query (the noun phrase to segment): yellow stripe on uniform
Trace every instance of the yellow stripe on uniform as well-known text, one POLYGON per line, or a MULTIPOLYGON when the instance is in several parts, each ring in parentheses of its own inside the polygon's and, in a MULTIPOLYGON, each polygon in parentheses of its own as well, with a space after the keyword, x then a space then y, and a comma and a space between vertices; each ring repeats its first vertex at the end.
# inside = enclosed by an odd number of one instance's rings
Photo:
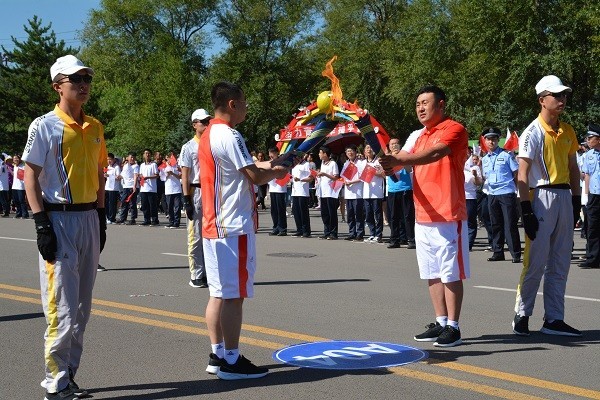
POLYGON ((45 356, 46 364, 54 377, 59 373, 59 369, 54 359, 51 354, 51 348, 56 340, 58 332, 58 326, 59 320, 58 316, 57 303, 55 284, 55 264, 46 261, 45 266, 48 284, 46 296, 47 298, 47 312, 46 316, 48 325, 47 330, 47 336, 45 342, 45 356))

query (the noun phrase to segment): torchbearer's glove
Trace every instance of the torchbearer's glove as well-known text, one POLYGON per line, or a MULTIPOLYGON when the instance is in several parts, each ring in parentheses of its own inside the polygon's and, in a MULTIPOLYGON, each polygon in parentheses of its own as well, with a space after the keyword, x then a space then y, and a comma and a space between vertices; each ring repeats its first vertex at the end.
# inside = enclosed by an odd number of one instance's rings
POLYGON ((41 211, 33 214, 33 217, 37 234, 37 245, 40 253, 45 261, 53 262, 56 258, 55 254, 57 250, 57 238, 54 231, 53 232, 52 224, 45 211, 41 211))
POLYGON ((581 205, 581 196, 579 195, 573 195, 572 197, 573 215, 574 221, 573 219, 574 229, 580 217, 581 205))
POLYGON ((106 240, 107 239, 106 232, 107 227, 106 222, 106 213, 104 208, 99 208, 95 209, 97 210, 99 220, 100 240, 100 252, 102 252, 105 246, 106 240))
POLYGON ((186 214, 188 220, 192 220, 193 218, 194 210, 194 206, 192 201, 192 197, 191 195, 188 195, 184 196, 184 206, 186 214))
POLYGON ((521 201, 522 216, 524 228, 526 234, 532 241, 536 239, 536 234, 539 228, 539 223, 537 218, 533 212, 530 201, 521 201))

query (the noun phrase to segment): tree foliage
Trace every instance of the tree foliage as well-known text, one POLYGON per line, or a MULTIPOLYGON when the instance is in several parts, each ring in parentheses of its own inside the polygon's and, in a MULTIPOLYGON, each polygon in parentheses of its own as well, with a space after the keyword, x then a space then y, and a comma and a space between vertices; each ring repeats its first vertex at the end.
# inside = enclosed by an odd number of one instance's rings
MULTIPOLYGON (((415 92, 425 84, 435 83, 447 91, 449 115, 463 123, 474 138, 488 124, 521 131, 540 111, 533 87, 544 74, 555 74, 574 89, 564 116, 581 133, 588 121, 600 122, 600 5, 590 1, 528 0, 513 2, 498 0, 305 0, 142 0, 134 1, 102 0, 100 8, 92 12, 82 33, 82 59, 96 70, 91 100, 85 109, 105 123, 109 147, 118 154, 147 147, 163 150, 179 148, 191 135, 189 116, 199 106, 210 111, 210 87, 220 79, 240 83, 250 104, 247 119, 240 127, 252 149, 263 149, 273 144, 273 136, 286 125, 297 108, 310 102, 322 91, 330 88, 330 81, 320 75, 326 62, 335 55, 339 56, 334 66, 346 100, 355 101, 373 113, 392 133, 402 138, 419 126, 414 110, 415 92), (222 44, 221 51, 209 59, 205 49, 214 43, 222 44)), ((54 34, 35 17, 28 29, 29 39, 16 47, 11 66, 0 70, 0 126, 24 133, 24 124, 49 109, 53 101, 47 70, 56 57, 75 50, 56 42, 54 34)))

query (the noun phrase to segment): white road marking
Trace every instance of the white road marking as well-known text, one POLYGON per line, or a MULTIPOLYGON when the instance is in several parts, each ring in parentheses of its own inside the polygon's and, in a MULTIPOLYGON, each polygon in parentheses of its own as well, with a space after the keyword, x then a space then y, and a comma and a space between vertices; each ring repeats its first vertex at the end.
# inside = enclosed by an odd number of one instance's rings
POLYGON ((166 255, 177 256, 188 257, 188 255, 186 254, 170 253, 162 253, 160 254, 166 255))
MULTIPOLYGON (((516 289, 503 288, 487 286, 473 286, 476 288, 486 289, 493 290, 502 291, 515 292, 516 294, 516 289)), ((600 299, 583 297, 575 296, 565 295, 565 298, 588 301, 596 302, 600 302, 600 299)), ((543 292, 539 292, 536 294, 540 295, 543 295, 543 292)))
POLYGON ((10 240, 25 241, 36 242, 36 239, 28 239, 22 238, 4 237, 0 237, 0 239, 10 240))

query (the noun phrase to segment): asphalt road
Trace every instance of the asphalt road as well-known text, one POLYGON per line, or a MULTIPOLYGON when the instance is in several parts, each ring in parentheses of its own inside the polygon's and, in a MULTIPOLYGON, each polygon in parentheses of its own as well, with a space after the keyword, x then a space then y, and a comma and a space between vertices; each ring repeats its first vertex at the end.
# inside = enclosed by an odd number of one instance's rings
MULTIPOLYGON (((98 273, 94 293, 93 313, 85 335, 85 350, 76 382, 89 389, 94 399, 182 399, 186 398, 271 399, 431 399, 435 398, 458 399, 504 398, 509 399, 554 399, 600 398, 599 361, 600 357, 600 270, 581 270, 573 264, 567 285, 566 322, 585 332, 581 338, 547 336, 536 331, 542 326, 543 303, 540 295, 530 325, 532 336, 523 339, 512 334, 511 326, 516 286, 522 266, 508 262, 487 263, 482 229, 474 251, 470 254, 472 278, 465 282, 465 298, 460 322, 464 345, 443 350, 411 339, 434 319, 425 281, 419 280, 414 249, 387 249, 384 245, 269 236, 270 215, 261 210, 261 229, 258 235, 258 266, 255 298, 246 302, 241 350, 254 363, 268 366, 272 372, 262 380, 222 381, 204 372, 211 347, 203 319, 208 290, 188 287, 185 229, 108 225, 108 243, 100 261, 109 271, 98 273), (304 368, 278 363, 271 357, 276 350, 298 343, 337 340, 397 343, 427 351, 426 360, 394 368, 351 370, 329 370, 304 368)), ((0 365, 0 399, 42 399, 44 319, 40 302, 35 234, 32 220, 0 219, 0 347, 3 361, 0 365)), ((311 212, 314 234, 323 229, 317 210, 311 212)), ((575 256, 583 255, 583 241, 575 231, 575 256)), ((341 237, 348 228, 340 222, 341 237)))

